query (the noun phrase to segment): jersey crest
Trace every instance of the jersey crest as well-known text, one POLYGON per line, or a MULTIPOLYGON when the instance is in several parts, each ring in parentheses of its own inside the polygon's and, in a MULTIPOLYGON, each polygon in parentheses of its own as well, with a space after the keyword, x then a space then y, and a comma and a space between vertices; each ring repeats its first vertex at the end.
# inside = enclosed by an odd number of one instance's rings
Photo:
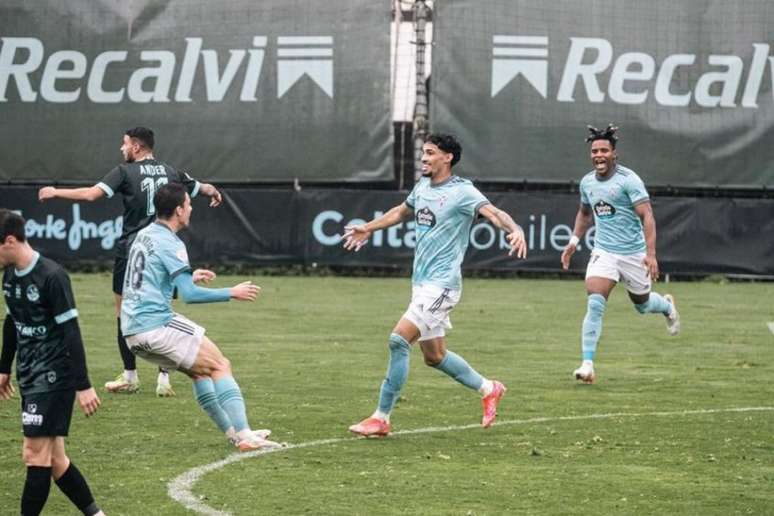
POLYGON ((38 289, 36 285, 32 284, 27 287, 26 292, 27 299, 31 302, 37 302, 40 298, 40 294, 38 289))
POLYGON ((428 207, 424 207, 416 212, 416 224, 420 226, 424 226, 428 228, 433 228, 436 224, 436 216, 428 207))

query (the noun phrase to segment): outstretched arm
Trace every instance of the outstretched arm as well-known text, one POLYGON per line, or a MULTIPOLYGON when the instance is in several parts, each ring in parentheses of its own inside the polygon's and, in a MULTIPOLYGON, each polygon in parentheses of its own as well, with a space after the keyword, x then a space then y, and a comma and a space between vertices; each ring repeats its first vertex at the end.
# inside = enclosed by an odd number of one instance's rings
POLYGON ((573 233, 570 241, 565 248, 561 256, 561 261, 563 269, 568 269, 571 257, 574 253, 576 251, 578 242, 592 224, 592 216, 591 207, 585 204, 581 204, 576 215, 573 233))
POLYGON ((394 207, 380 217, 365 224, 345 227, 345 232, 342 237, 345 241, 344 248, 349 250, 359 251, 365 244, 372 233, 378 230, 387 228, 411 218, 413 211, 405 202, 394 207))
POLYGON ((523 230, 512 218, 509 214, 491 204, 486 204, 479 209, 479 213, 490 221, 498 228, 507 232, 507 238, 510 245, 509 257, 515 254, 518 258, 525 258, 527 254, 527 246, 523 230))
POLYGON ((258 286, 249 281, 243 282, 230 288, 223 288, 215 289, 197 286, 193 281, 201 281, 206 283, 216 276, 213 272, 202 269, 198 269, 192 274, 189 272, 182 273, 175 277, 174 282, 183 301, 190 304, 195 303, 201 303, 224 302, 233 299, 248 301, 254 301, 261 290, 258 286))
POLYGON ((99 186, 95 185, 90 187, 72 188, 57 188, 49 186, 41 188, 38 193, 39 201, 43 202, 50 199, 58 198, 79 201, 94 201, 105 196, 105 192, 99 186))
POLYGON ((656 281, 659 276, 659 270, 656 255, 656 225, 651 204, 649 201, 640 203, 634 206, 635 212, 641 220, 646 243, 646 256, 643 262, 647 269, 651 280, 656 281))

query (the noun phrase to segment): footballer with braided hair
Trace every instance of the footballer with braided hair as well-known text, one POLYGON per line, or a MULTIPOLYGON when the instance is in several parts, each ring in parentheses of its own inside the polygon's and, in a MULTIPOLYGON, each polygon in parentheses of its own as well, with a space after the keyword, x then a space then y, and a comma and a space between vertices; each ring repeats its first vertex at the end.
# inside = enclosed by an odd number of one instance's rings
POLYGON ((593 248, 586 272, 587 310, 582 326, 581 344, 582 354, 582 365, 574 371, 574 377, 584 383, 594 383, 596 378, 593 362, 602 327, 602 319, 610 293, 619 281, 623 282, 636 311, 642 314, 657 313, 664 315, 669 335, 678 335, 680 328, 680 321, 673 297, 668 294, 663 296, 651 290, 651 285, 660 277, 656 253, 656 226, 649 195, 640 177, 632 170, 617 163, 618 128, 611 124, 602 130, 589 126, 586 142, 590 143, 590 156, 593 167, 580 181, 580 206, 575 219, 573 234, 561 257, 562 267, 567 269, 580 240, 592 223, 596 226, 593 248))

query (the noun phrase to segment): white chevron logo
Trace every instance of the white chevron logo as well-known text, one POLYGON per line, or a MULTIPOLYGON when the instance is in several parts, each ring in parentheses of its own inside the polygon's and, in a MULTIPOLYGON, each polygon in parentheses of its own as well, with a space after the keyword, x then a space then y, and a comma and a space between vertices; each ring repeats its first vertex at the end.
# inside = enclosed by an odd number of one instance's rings
POLYGON ((281 98, 293 85, 306 75, 320 87, 332 99, 334 95, 333 86, 333 37, 327 36, 313 36, 309 37, 278 37, 277 42, 278 69, 277 98, 281 98))
POLYGON ((547 95, 547 77, 548 37, 538 36, 521 36, 493 35, 493 52, 491 86, 491 97, 495 96, 509 83, 517 76, 522 75, 545 99, 547 95))

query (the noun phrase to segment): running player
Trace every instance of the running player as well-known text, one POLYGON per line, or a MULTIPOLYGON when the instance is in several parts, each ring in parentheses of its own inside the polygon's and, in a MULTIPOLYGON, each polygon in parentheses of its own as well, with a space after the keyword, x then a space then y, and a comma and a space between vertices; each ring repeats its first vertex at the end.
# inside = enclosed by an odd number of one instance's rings
POLYGON ((387 436, 391 430, 390 415, 408 374, 411 345, 418 341, 426 364, 444 373, 465 386, 480 393, 483 407, 482 427, 487 428, 493 424, 499 402, 507 389, 502 383, 483 377, 459 355, 447 349, 445 334, 451 327, 449 314, 459 301, 461 294, 461 264, 468 246, 472 221, 482 215, 498 228, 506 231, 511 254, 524 259, 527 250, 523 231, 508 214, 497 208, 468 180, 452 175, 452 167, 460 160, 462 148, 453 135, 431 134, 423 144, 422 177, 405 201, 380 217, 365 224, 346 227, 344 248, 357 251, 364 245, 373 232, 390 227, 413 217, 416 225, 416 244, 412 278, 412 298, 408 308, 393 330, 388 340, 390 356, 386 377, 382 383, 377 408, 371 416, 348 428, 351 432, 363 436, 387 436))
POLYGON ((663 296, 651 291, 652 282, 659 278, 659 270, 656 255, 656 226, 648 193, 642 181, 635 172, 617 163, 616 145, 618 140, 616 127, 609 126, 603 131, 589 126, 590 156, 594 169, 585 175, 580 184, 580 206, 576 216, 572 238, 561 254, 562 267, 567 269, 580 239, 594 221, 596 228, 593 248, 586 272, 587 310, 582 326, 582 363, 573 373, 576 379, 587 384, 595 383, 596 377, 593 361, 602 329, 602 320, 608 297, 617 283, 622 281, 638 313, 658 313, 665 316, 668 333, 674 336, 680 332, 680 320, 673 297, 668 294, 663 296))

